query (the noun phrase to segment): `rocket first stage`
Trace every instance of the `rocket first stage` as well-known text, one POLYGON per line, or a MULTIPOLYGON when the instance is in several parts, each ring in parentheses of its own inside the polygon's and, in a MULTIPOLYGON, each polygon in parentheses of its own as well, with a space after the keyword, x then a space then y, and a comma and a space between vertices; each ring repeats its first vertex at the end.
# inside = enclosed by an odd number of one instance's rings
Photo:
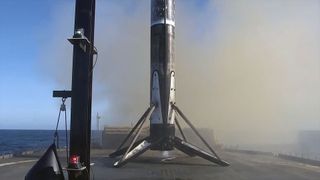
POLYGON ((121 156, 120 160, 116 161, 114 164, 115 167, 119 167, 148 150, 156 150, 165 151, 172 150, 175 148, 191 156, 196 155, 222 166, 228 166, 228 163, 220 159, 214 151, 199 133, 178 107, 176 106, 175 97, 176 88, 175 87, 175 59, 174 54, 175 26, 175 0, 151 0, 151 63, 150 96, 150 106, 142 116, 134 127, 115 152, 109 155, 113 157, 121 156), (185 121, 208 148, 210 152, 201 149, 187 142, 177 119, 178 115, 185 121), (143 125, 146 119, 150 119, 150 133, 149 137, 137 141, 143 125), (183 140, 175 136, 175 126, 176 124, 183 138, 183 140), (128 147, 123 147, 133 134, 136 132, 128 147))

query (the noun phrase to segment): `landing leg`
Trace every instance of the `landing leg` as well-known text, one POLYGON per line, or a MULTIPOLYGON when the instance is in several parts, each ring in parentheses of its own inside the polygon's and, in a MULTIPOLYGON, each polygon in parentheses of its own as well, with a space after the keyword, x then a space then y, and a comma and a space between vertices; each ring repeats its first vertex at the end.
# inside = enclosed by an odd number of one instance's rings
POLYGON ((182 118, 190 127, 201 140, 212 153, 219 159, 220 159, 219 157, 211 147, 200 134, 193 125, 182 112, 177 106, 173 105, 172 104, 173 109, 177 110, 176 111, 182 118))
MULTIPOLYGON (((119 156, 123 155, 127 151, 129 147, 125 147, 123 148, 122 148, 110 154, 109 157, 113 158, 119 156)), ((133 144, 133 147, 135 147, 145 140, 147 140, 147 138, 146 138, 139 140, 133 144)))
POLYGON ((197 155, 203 158, 223 166, 227 166, 230 165, 226 162, 220 159, 220 158, 212 148, 205 140, 196 129, 193 125, 182 112, 178 107, 173 104, 172 103, 172 107, 182 118, 190 127, 194 132, 201 140, 211 152, 212 153, 209 153, 189 143, 184 140, 182 140, 179 138, 175 137, 175 147, 188 155, 193 154, 197 155))
POLYGON ((176 148, 181 151, 188 154, 194 154, 207 160, 217 164, 221 166, 229 166, 229 163, 228 163, 213 155, 193 145, 189 143, 184 141, 177 137, 175 137, 174 141, 175 145, 174 143, 175 148, 176 148))
POLYGON ((128 152, 118 161, 114 163, 114 167, 120 167, 124 165, 129 161, 134 158, 140 155, 149 149, 152 145, 152 143, 148 140, 144 140, 140 143, 129 152, 128 152))
MULTIPOLYGON (((143 124, 143 123, 149 114, 153 113, 149 111, 153 110, 151 111, 153 111, 154 107, 152 106, 148 108, 141 117, 135 125, 130 132, 123 141, 117 149, 116 152, 112 153, 113 154, 120 150, 123 146, 128 140, 132 135, 137 128, 142 124, 143 124)), ((111 157, 111 154, 110 155, 111 157)))
POLYGON ((175 122, 183 139, 185 141, 187 141, 185 136, 179 123, 177 119, 178 118, 175 118, 175 122))
MULTIPOLYGON (((136 143, 137 139, 141 132, 144 122, 149 118, 150 114, 154 111, 155 107, 156 106, 151 106, 144 114, 139 121, 136 126, 135 126, 138 130, 128 148, 124 148, 123 150, 117 149, 119 150, 115 152, 110 155, 115 156, 119 155, 124 154, 119 161, 115 162, 114 165, 116 167, 120 167, 128 162, 129 160, 138 156, 147 150, 151 147, 151 143, 148 139, 142 140, 142 142, 138 143, 140 144, 136 143), (126 151, 125 152, 125 153, 122 152, 126 151)), ((131 134, 132 134, 134 130, 132 130, 125 140, 128 140, 131 134)), ((122 143, 121 147, 124 143, 122 143)))

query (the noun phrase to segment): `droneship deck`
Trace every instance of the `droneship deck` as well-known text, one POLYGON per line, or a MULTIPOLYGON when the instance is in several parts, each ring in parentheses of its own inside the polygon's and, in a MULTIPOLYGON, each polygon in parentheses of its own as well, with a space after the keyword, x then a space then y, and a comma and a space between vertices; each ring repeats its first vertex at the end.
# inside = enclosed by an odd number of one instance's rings
MULTIPOLYGON (((203 180, 258 180, 318 180, 320 176, 320 167, 316 166, 312 166, 292 161, 280 159, 276 156, 259 154, 250 154, 235 152, 228 152, 224 151, 218 152, 220 156, 232 165, 228 167, 221 167, 199 158, 195 157, 189 157, 177 151, 171 152, 169 157, 163 156, 160 152, 154 151, 149 151, 121 168, 113 168, 113 164, 114 160, 107 157, 111 150, 92 150, 92 162, 95 163, 92 170, 95 180, 103 180, 107 179, 114 180, 196 180, 200 179, 203 180)), ((32 166, 39 157, 39 155, 35 154, 33 155, 27 155, 19 158, 15 157, 7 160, 0 160, 0 179, 18 180, 23 179, 26 173, 32 166)), ((63 151, 60 158, 63 165, 65 165, 65 160, 63 151)))

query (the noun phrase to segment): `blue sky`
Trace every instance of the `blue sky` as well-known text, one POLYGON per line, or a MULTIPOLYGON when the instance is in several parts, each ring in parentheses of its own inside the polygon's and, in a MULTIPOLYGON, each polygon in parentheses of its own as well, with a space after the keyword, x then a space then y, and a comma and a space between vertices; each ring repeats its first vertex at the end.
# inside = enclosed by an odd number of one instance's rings
POLYGON ((55 1, 44 0, 26 1, 21 1, 16 0, 12 1, 0 1, 0 20, 1 24, 0 33, 0 37, 2 42, 0 46, 1 52, 0 81, 1 85, 0 92, 0 115, 0 129, 5 128, 31 128, 35 125, 39 125, 45 128, 49 128, 47 121, 51 117, 54 106, 53 99, 50 98, 53 85, 52 82, 47 82, 42 80, 37 63, 39 59, 39 55, 42 49, 41 39, 38 35, 41 30, 50 24, 52 18, 50 13, 55 1))

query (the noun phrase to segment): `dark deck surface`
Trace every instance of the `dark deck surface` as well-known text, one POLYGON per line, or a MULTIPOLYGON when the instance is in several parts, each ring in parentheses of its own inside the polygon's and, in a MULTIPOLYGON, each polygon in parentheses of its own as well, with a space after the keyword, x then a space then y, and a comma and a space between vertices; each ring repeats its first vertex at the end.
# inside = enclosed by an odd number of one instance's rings
MULTIPOLYGON (((149 151, 142 156, 132 162, 121 168, 113 168, 112 166, 114 159, 107 158, 107 154, 111 151, 101 150, 95 150, 92 154, 92 160, 95 164, 92 169, 94 173, 94 179, 99 180, 107 179, 128 180, 156 180, 164 179, 187 180, 212 180, 263 180, 320 180, 320 167, 312 166, 290 161, 280 159, 270 155, 255 155, 233 152, 219 152, 221 158, 229 162, 232 166, 228 167, 220 167, 211 163, 196 157, 188 157, 175 151, 170 155, 176 158, 170 160, 159 157, 161 153, 149 151)), ((38 156, 34 156, 8 159, 9 160, 0 160, 0 179, 11 180, 21 180, 35 162, 23 162, 26 160, 36 160, 38 156), (22 162, 18 164, 7 164, 12 162, 22 162)), ((65 160, 63 157, 61 161, 65 160)))

